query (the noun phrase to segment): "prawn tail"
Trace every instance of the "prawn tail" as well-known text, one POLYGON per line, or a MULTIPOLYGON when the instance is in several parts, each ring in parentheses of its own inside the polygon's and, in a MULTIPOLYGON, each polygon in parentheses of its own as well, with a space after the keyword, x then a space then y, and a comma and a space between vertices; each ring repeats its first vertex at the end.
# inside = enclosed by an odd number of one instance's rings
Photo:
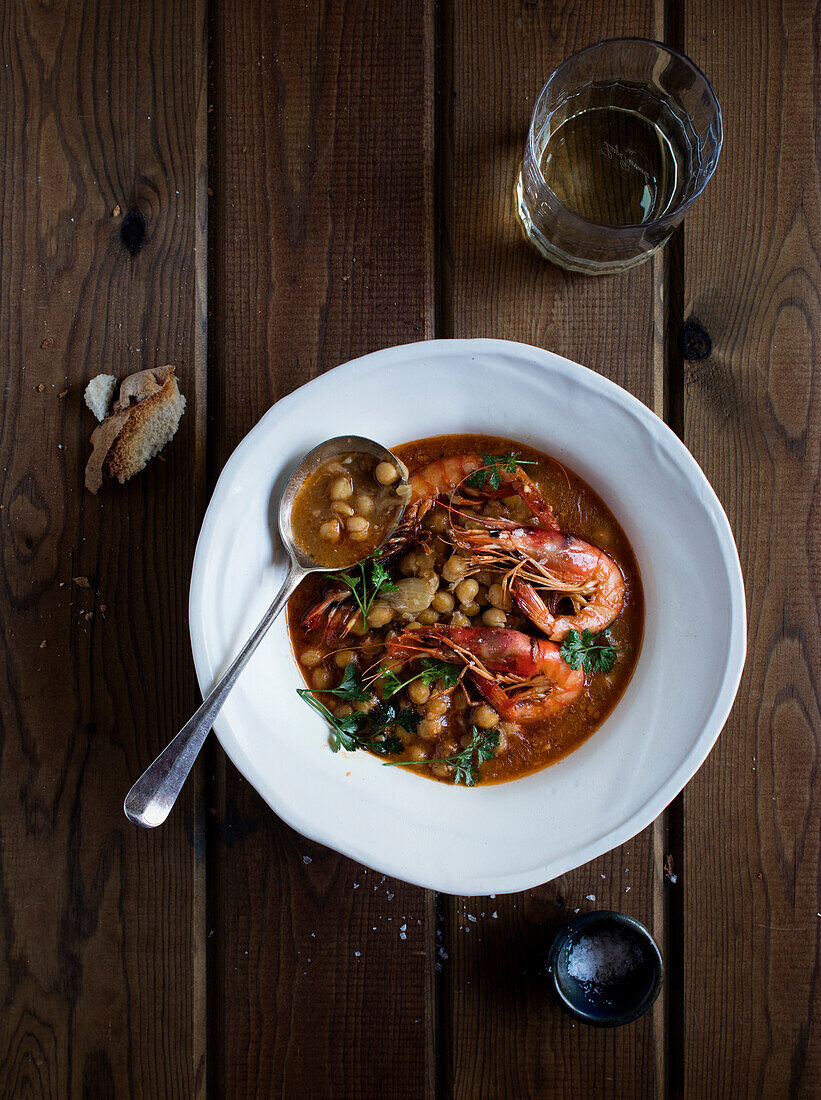
POLYGON ((507 692, 494 680, 474 675, 470 675, 471 682, 486 701, 501 717, 505 717, 511 707, 511 699, 507 692))
POLYGON ((517 578, 514 583, 512 588, 515 599, 523 613, 548 636, 553 632, 556 620, 554 616, 532 585, 517 578))
POLYGON ((552 507, 544 498, 541 492, 535 483, 521 467, 517 467, 516 472, 513 476, 512 481, 516 493, 546 529, 559 531, 560 527, 552 507))

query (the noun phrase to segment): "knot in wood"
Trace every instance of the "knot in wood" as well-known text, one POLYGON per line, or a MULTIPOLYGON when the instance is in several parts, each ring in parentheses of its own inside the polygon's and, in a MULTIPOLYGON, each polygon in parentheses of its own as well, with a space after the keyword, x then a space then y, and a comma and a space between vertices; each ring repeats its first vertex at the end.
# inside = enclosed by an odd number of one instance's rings
POLYGON ((146 231, 146 219, 139 209, 133 208, 124 218, 120 228, 120 238, 123 245, 132 257, 136 255, 144 242, 146 231))

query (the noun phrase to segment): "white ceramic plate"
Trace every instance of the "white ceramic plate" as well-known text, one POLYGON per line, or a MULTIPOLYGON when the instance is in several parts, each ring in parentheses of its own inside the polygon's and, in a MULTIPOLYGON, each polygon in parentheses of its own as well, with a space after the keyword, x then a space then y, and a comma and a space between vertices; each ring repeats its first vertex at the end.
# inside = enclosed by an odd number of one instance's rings
POLYGON ((352 432, 393 444, 454 431, 497 434, 540 448, 577 471, 609 504, 636 551, 647 606, 644 642, 635 673, 621 701, 599 730, 568 758, 531 776, 504 784, 470 788, 444 785, 383 764, 369 754, 331 753, 326 725, 295 694, 302 681, 291 651, 284 616, 274 625, 235 687, 216 724, 217 735, 232 760, 278 815, 298 831, 380 871, 431 889, 467 895, 520 891, 549 880, 633 837, 662 811, 703 763, 727 717, 742 673, 746 635, 744 590, 738 557, 728 521, 712 489, 691 455, 665 424, 626 391, 593 372, 541 349, 508 342, 483 340, 425 342, 383 350, 336 368, 278 402, 239 445, 222 472, 209 506, 196 550, 190 594, 190 630, 199 685, 206 691, 261 616, 283 577, 284 558, 276 533, 276 507, 286 477, 306 452, 326 438, 352 432))

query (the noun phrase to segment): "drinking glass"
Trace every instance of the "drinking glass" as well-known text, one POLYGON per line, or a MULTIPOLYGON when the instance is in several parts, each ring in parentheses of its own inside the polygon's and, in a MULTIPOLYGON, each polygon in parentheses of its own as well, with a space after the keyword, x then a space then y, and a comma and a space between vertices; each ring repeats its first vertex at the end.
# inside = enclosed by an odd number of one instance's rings
POLYGON ((706 76, 684 55, 660 43, 643 39, 612 39, 589 47, 568 58, 550 77, 536 101, 516 190, 518 213, 527 237, 546 258, 567 269, 596 275, 621 271, 643 262, 665 243, 716 169, 722 142, 722 126, 720 106, 706 76))

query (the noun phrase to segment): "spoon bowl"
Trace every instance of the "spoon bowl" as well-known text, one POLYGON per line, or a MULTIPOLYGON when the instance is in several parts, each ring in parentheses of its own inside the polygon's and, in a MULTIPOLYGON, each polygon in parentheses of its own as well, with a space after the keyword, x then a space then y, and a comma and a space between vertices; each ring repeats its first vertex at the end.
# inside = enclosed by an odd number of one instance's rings
MULTIPOLYGON (((339 572, 339 565, 323 566, 300 547, 294 536, 291 520, 294 502, 306 480, 320 464, 340 454, 354 452, 370 454, 395 465, 400 474, 399 486, 407 484, 407 468, 389 450, 372 440, 357 436, 339 436, 326 441, 309 452, 290 476, 280 502, 278 520, 280 536, 289 558, 288 568, 282 586, 255 630, 226 671, 213 687, 195 713, 131 788, 124 801, 124 812, 129 821, 144 828, 154 828, 165 821, 178 796, 204 741, 233 686, 270 627, 302 580, 310 574, 339 572)), ((405 501, 401 501, 393 522, 378 547, 369 547, 356 564, 372 556, 394 533, 404 514, 405 501)))

